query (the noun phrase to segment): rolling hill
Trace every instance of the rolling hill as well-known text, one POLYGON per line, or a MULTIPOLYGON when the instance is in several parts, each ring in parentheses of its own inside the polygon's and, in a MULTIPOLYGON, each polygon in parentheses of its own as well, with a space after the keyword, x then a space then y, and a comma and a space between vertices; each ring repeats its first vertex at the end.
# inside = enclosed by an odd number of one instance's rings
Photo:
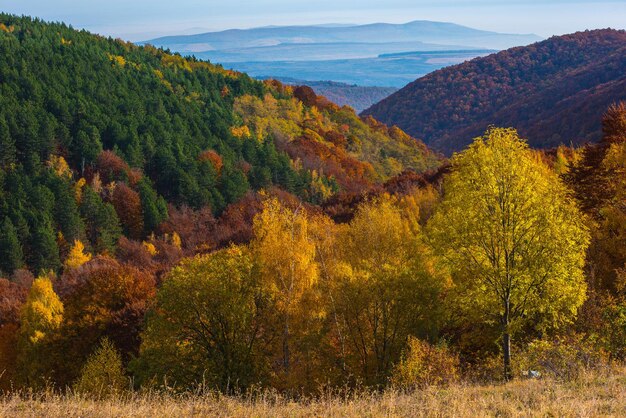
MULTIPOLYGON (((114 253, 120 237, 141 240, 150 235, 169 217, 168 213, 177 209, 219 216, 258 190, 279 190, 311 204, 318 204, 341 191, 358 192, 379 184, 408 169, 422 171, 440 165, 440 157, 397 128, 389 128, 369 118, 361 120, 350 107, 341 107, 314 94, 310 88, 293 88, 274 81, 263 82, 197 59, 186 59, 149 46, 143 47, 74 30, 64 25, 0 13, 0 147, 0 255, 10 252, 15 258, 0 257, 0 270, 9 273, 20 267, 58 271, 71 243, 79 239, 93 253, 114 253)), ((187 220, 195 216, 185 211, 187 220)))
POLYGON ((581 32, 556 37, 524 47, 514 48, 434 72, 416 80, 402 89, 363 112, 389 124, 395 124, 436 149, 448 153, 459 151, 491 124, 516 127, 533 147, 550 147, 562 144, 580 144, 599 140, 601 133, 600 116, 611 103, 626 99, 626 32, 607 29, 581 32))

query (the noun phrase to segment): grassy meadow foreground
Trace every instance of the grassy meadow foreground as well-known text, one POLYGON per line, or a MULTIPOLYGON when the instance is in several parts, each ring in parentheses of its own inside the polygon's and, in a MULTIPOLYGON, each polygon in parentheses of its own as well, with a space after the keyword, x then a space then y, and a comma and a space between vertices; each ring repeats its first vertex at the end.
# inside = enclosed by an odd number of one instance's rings
POLYGON ((0 417, 35 417, 44 415, 50 417, 168 417, 191 416, 233 417, 296 416, 338 416, 347 417, 384 416, 499 416, 503 417, 524 416, 574 416, 581 417, 626 416, 626 370, 620 369, 609 375, 588 374, 568 383, 545 379, 512 381, 506 384, 485 386, 458 384, 445 388, 430 387, 426 389, 407 393, 388 391, 382 394, 364 393, 352 396, 325 394, 313 400, 291 401, 275 393, 267 392, 255 397, 234 397, 211 395, 140 395, 136 394, 101 400, 92 400, 76 395, 49 395, 27 396, 9 395, 0 399, 0 417))

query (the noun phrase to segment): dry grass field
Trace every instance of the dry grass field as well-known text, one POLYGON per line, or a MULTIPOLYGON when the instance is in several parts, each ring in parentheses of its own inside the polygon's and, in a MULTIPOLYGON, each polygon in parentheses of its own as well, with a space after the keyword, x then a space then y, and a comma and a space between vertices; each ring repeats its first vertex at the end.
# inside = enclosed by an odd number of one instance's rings
POLYGON ((108 400, 91 400, 75 395, 51 395, 26 396, 8 395, 0 398, 0 416, 5 417, 252 417, 422 417, 477 417, 486 416, 509 417, 622 417, 626 416, 626 370, 621 369, 616 373, 606 376, 588 374, 575 381, 563 383, 547 380, 518 380, 502 385, 479 386, 471 385, 456 385, 445 388, 430 388, 408 394, 390 391, 383 394, 361 394, 348 397, 328 394, 306 401, 291 401, 275 394, 267 393, 253 397, 228 397, 212 395, 179 395, 131 394, 108 400))

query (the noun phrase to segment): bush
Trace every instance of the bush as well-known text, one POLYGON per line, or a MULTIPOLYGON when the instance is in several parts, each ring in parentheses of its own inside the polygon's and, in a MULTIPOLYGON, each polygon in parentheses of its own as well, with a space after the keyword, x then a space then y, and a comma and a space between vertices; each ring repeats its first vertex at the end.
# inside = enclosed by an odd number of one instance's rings
POLYGON ((443 385, 451 383, 459 379, 459 360, 457 356, 451 353, 447 346, 442 345, 438 346, 434 346, 426 342, 413 337, 409 337, 408 345, 400 361, 394 369, 391 381, 394 386, 406 389, 410 389, 435 385, 443 385))
POLYGON ((578 378, 583 371, 591 369, 604 369, 608 363, 608 355, 591 340, 585 340, 580 334, 553 340, 535 340, 528 345, 523 353, 519 355, 517 375, 527 375, 530 370, 539 372, 543 376, 564 380, 572 380, 578 378))
POLYGON ((497 354, 479 354, 469 362, 464 364, 462 375, 463 380, 473 384, 491 384, 504 383, 505 381, 503 373, 503 357, 501 353, 497 354))
POLYGON ((80 393, 97 397, 106 397, 115 395, 121 393, 124 389, 127 383, 124 374, 121 357, 119 353, 112 343, 106 337, 101 340, 100 345, 93 354, 89 357, 82 370, 81 375, 75 385, 75 390, 80 393))

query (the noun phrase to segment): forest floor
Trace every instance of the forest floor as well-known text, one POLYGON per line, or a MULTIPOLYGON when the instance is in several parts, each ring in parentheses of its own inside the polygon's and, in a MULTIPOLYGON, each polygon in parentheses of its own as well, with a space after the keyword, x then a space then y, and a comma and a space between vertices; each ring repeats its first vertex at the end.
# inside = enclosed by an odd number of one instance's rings
POLYGON ((516 380, 506 384, 485 386, 462 384, 441 388, 433 387, 408 393, 390 391, 380 394, 364 393, 350 396, 324 395, 317 398, 303 401, 293 401, 270 392, 252 397, 232 397, 212 395, 184 395, 130 394, 106 400, 91 400, 74 394, 10 395, 0 396, 0 417, 190 417, 194 416, 221 417, 443 417, 479 417, 486 416, 509 417, 581 417, 626 416, 626 369, 608 375, 588 374, 574 381, 560 382, 547 379, 525 380, 516 380))

